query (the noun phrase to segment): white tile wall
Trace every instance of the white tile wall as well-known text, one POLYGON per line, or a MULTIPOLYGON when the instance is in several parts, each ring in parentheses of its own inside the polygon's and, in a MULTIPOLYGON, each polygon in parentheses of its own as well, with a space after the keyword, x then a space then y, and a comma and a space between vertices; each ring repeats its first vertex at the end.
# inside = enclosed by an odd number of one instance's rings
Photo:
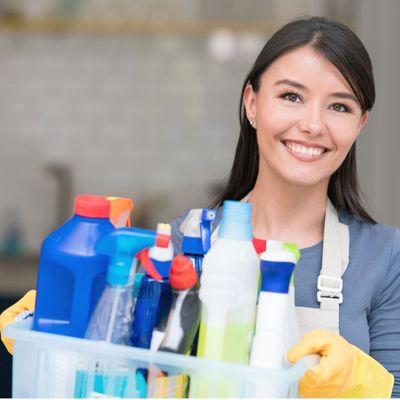
POLYGON ((166 207, 154 213, 153 219, 171 219, 187 207, 203 205, 209 200, 210 186, 224 178, 230 167, 238 133, 237 112, 240 89, 243 80, 253 58, 222 64, 209 59, 206 48, 206 38, 150 37, 98 37, 3 34, 0 38, 0 176, 0 217, 10 205, 18 210, 24 225, 28 249, 37 250, 43 237, 53 225, 55 218, 55 181, 44 172, 44 165, 53 162, 63 162, 71 167, 74 178, 74 193, 83 192, 131 196, 138 200, 163 194, 170 199, 166 207))
MULTIPOLYGON (((52 227, 55 220, 55 181, 44 173, 44 166, 52 162, 63 162, 72 168, 75 193, 88 192, 130 196, 137 200, 140 211, 144 201, 162 204, 152 215, 151 223, 174 218, 185 208, 204 205, 210 196, 210 187, 226 176, 231 165, 238 132, 237 109, 242 82, 264 39, 242 34, 236 37, 238 54, 224 63, 211 58, 207 50, 207 37, 157 36, 87 36, 75 34, 6 34, 2 30, 0 39, 0 240, 3 229, 4 211, 11 206, 18 210, 24 225, 28 249, 36 251, 43 237, 52 227)), ((293 0, 233 0, 229 1, 197 0, 183 2, 176 0, 129 1, 89 0, 74 3, 79 9, 61 10, 63 2, 41 0, 42 15, 68 15, 84 19, 170 21, 230 20, 283 23, 299 15, 310 14, 330 15, 345 21, 352 21, 370 51, 374 63, 379 101, 359 144, 360 174, 362 186, 369 199, 373 213, 382 222, 399 225, 397 171, 397 157, 387 157, 387 152, 397 152, 395 82, 399 62, 397 52, 392 49, 398 28, 395 22, 399 9, 397 0, 388 0, 388 8, 376 19, 379 6, 372 0, 331 1, 327 0, 301 0, 294 5, 293 0)), ((5 0, 0 6, 15 10, 30 3, 26 1, 5 0)))

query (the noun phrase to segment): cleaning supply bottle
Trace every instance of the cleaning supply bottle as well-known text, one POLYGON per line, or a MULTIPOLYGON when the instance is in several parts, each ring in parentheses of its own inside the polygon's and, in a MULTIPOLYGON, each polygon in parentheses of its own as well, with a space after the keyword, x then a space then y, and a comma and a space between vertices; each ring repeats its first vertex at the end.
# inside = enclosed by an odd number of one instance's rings
POLYGON ((60 334, 77 337, 84 337, 90 316, 105 286, 108 260, 107 256, 96 251, 95 245, 99 238, 115 230, 109 219, 110 209, 110 202, 103 196, 80 195, 75 198, 74 211, 73 217, 63 225, 49 235, 43 242, 41 251, 37 284, 37 294, 33 326, 34 330, 60 334))
POLYGON ((100 239, 97 244, 96 249, 99 253, 110 256, 110 261, 107 276, 107 285, 98 303, 92 316, 85 336, 89 339, 96 340, 101 340, 118 344, 128 345, 132 320, 132 314, 134 303, 134 293, 133 289, 135 272, 135 267, 134 258, 137 252, 145 248, 151 247, 155 242, 155 233, 147 230, 135 228, 120 228, 100 239))
MULTIPOLYGON (((151 349, 182 354, 190 354, 196 334, 198 330, 200 318, 200 302, 198 292, 199 288, 198 279, 198 274, 189 258, 181 254, 174 258, 170 271, 170 284, 172 288, 172 303, 168 318, 153 331, 153 336, 151 344, 151 349)), ((189 376, 184 374, 171 375, 161 370, 155 364, 149 369, 147 378, 148 384, 148 397, 186 397, 187 392, 189 385, 189 376)))
POLYGON ((182 248, 182 253, 188 257, 189 257, 195 267, 199 277, 201 276, 203 257, 207 253, 211 246, 211 226, 216 217, 216 211, 211 209, 203 208, 205 209, 192 209, 189 213, 180 227, 180 230, 183 235, 182 248))
POLYGON ((177 255, 173 261, 170 271, 170 284, 173 290, 173 297, 171 309, 168 318, 165 331, 159 350, 183 354, 190 353, 196 333, 198 329, 200 320, 200 307, 198 278, 197 273, 191 261, 183 255, 177 255))
MULTIPOLYGON (((250 365, 275 370, 283 369, 286 352, 290 349, 285 342, 286 328, 288 321, 292 316, 288 307, 289 299, 289 288, 292 274, 296 264, 296 257, 294 253, 285 247, 283 243, 268 239, 267 250, 261 254, 261 289, 258 300, 256 328, 251 350, 250 365)), ((275 398, 280 397, 288 397, 290 386, 286 381, 272 377, 261 382, 254 382, 255 397, 275 398)))
POLYGON ((202 303, 202 309, 198 349, 198 356, 211 359, 248 364, 250 352, 250 345, 253 334, 258 291, 259 269, 259 259, 252 243, 251 204, 235 201, 225 201, 223 205, 222 216, 218 238, 215 244, 204 257, 199 295, 202 303))
POLYGON ((150 348, 154 328, 160 323, 161 318, 168 316, 172 298, 172 294, 168 279, 173 256, 173 250, 171 236, 171 228, 169 224, 158 224, 156 242, 154 246, 149 249, 142 250, 137 256, 146 273, 142 280, 134 311, 134 317, 132 327, 131 344, 136 347, 145 348, 150 348))
POLYGON ((287 311, 289 286, 292 274, 296 264, 296 260, 293 253, 283 248, 282 242, 268 240, 268 250, 261 254, 261 289, 258 300, 256 328, 251 351, 250 365, 254 366, 274 369, 278 369, 282 368, 285 354, 288 350, 283 342, 285 321, 289 318, 287 311))

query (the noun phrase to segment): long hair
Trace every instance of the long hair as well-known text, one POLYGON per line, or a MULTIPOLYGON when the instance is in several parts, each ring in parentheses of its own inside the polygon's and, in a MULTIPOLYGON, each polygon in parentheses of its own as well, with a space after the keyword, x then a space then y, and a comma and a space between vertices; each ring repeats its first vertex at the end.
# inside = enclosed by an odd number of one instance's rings
MULTIPOLYGON (((333 64, 341 73, 351 87, 361 106, 362 114, 372 109, 375 99, 375 88, 371 60, 363 44, 356 34, 346 26, 338 22, 321 17, 311 17, 290 22, 277 31, 268 41, 258 56, 251 70, 245 78, 241 93, 239 110, 240 134, 233 164, 227 184, 214 202, 214 206, 222 205, 223 201, 228 199, 239 200, 251 191, 255 185, 259 167, 259 151, 255 131, 248 121, 243 103, 243 94, 246 86, 250 84, 256 93, 260 87, 260 79, 265 70, 279 57, 290 51, 303 46, 310 46, 333 64)), ((354 143, 340 167, 336 170, 330 178, 328 188, 328 196, 336 209, 346 211, 367 222, 376 223, 362 205, 356 167, 356 143, 354 143)))

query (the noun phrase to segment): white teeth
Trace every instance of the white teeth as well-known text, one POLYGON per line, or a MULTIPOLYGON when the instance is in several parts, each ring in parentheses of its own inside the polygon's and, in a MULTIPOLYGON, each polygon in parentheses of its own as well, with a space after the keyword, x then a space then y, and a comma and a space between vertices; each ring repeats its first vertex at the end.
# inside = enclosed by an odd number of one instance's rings
POLYGON ((286 141, 284 143, 291 151, 302 154, 314 156, 319 156, 324 152, 324 148, 319 148, 309 147, 303 146, 296 143, 286 141))

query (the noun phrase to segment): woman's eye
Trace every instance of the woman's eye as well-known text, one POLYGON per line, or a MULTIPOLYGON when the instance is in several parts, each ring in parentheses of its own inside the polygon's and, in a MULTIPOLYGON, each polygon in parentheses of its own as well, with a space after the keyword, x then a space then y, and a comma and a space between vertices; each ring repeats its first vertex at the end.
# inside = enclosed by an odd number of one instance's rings
POLYGON ((332 109, 335 111, 340 112, 349 112, 349 108, 346 106, 340 103, 336 103, 332 105, 332 109))
POLYGON ((282 95, 280 97, 291 102, 296 102, 301 101, 299 95, 293 92, 287 92, 289 93, 285 93, 282 95))

